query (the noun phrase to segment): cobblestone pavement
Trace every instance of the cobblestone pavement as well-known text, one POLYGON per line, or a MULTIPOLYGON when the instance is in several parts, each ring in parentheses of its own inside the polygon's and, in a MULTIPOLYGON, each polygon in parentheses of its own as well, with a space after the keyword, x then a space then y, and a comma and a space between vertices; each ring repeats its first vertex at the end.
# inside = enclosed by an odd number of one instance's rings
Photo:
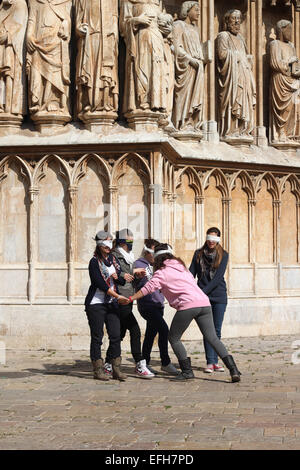
MULTIPOLYGON (((135 378, 130 353, 123 353, 124 371, 128 373, 128 380, 122 383, 112 380, 107 383, 93 380, 88 351, 48 351, 6 352, 6 366, 0 365, 0 449, 90 449, 129 450, 264 449, 300 449, 300 363, 300 352, 292 348, 292 343, 300 338, 293 336, 274 336, 270 337, 225 339, 224 342, 233 354, 242 374, 242 382, 233 384, 228 373, 214 373, 211 377, 203 373, 204 359, 202 342, 185 343, 191 357, 196 378, 185 383, 172 382, 168 376, 162 372, 152 380, 135 378)), ((159 355, 155 347, 152 366, 160 371, 159 355)))

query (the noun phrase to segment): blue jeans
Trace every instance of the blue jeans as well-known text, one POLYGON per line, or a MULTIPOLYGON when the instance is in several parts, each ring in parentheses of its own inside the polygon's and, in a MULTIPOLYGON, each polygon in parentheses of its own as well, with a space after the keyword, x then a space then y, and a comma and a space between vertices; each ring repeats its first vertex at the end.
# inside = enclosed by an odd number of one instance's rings
MULTIPOLYGON (((213 315, 213 319, 216 333, 218 338, 221 339, 221 330, 225 312, 227 305, 228 304, 223 304, 211 302, 211 306, 213 315)), ((207 364, 217 364, 218 362, 218 356, 212 346, 205 340, 204 341, 204 345, 206 357, 207 364)))

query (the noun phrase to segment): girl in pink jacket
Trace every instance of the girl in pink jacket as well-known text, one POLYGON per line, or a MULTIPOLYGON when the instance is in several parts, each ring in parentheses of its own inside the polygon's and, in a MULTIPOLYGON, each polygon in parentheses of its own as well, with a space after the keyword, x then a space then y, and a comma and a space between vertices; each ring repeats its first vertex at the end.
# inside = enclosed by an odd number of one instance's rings
MULTIPOLYGON (((178 359, 182 373, 173 380, 185 380, 195 378, 191 366, 191 362, 181 341, 181 337, 192 321, 195 320, 205 340, 207 340, 215 350, 231 373, 232 382, 240 381, 240 374, 232 356, 228 354, 228 352, 223 344, 216 335, 210 303, 208 298, 198 286, 192 274, 186 268, 183 261, 173 255, 172 248, 166 244, 160 244, 155 249, 154 276, 137 293, 130 297, 127 302, 131 302, 155 291, 159 289, 166 298, 171 306, 177 310, 170 327, 169 340, 174 352, 178 359)), ((122 298, 122 303, 125 302, 122 298)))

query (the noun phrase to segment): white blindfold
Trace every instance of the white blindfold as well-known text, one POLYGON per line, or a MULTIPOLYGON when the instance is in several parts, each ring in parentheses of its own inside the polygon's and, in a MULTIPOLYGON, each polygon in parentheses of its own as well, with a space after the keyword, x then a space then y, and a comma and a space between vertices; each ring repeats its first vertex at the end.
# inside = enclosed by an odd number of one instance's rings
POLYGON ((207 235, 206 240, 208 241, 217 242, 215 243, 220 243, 221 238, 217 236, 212 235, 208 234, 210 235, 207 235))

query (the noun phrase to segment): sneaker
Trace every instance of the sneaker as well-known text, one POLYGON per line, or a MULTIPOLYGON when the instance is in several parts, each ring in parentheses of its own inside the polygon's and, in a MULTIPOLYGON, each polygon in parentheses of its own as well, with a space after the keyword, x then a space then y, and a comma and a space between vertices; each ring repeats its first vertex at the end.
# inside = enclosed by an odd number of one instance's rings
POLYGON ((109 377, 112 377, 112 364, 107 362, 106 362, 104 366, 104 370, 105 374, 109 377))
POLYGON ((213 364, 208 364, 206 368, 204 370, 205 373, 213 373, 214 369, 214 368, 213 364))
POLYGON ((152 378, 155 376, 154 373, 150 372, 151 371, 147 368, 146 361, 147 360, 140 360, 136 365, 135 373, 142 378, 147 378, 145 379, 152 378))
POLYGON ((154 374, 155 375, 159 374, 158 373, 158 371, 154 370, 148 363, 147 366, 146 366, 150 372, 154 374))
POLYGON ((170 374, 171 375, 178 375, 180 374, 180 370, 178 370, 171 362, 166 366, 161 366, 161 370, 170 374))
POLYGON ((214 371, 220 372, 224 372, 224 368, 221 366, 217 364, 214 364, 213 367, 214 371))

